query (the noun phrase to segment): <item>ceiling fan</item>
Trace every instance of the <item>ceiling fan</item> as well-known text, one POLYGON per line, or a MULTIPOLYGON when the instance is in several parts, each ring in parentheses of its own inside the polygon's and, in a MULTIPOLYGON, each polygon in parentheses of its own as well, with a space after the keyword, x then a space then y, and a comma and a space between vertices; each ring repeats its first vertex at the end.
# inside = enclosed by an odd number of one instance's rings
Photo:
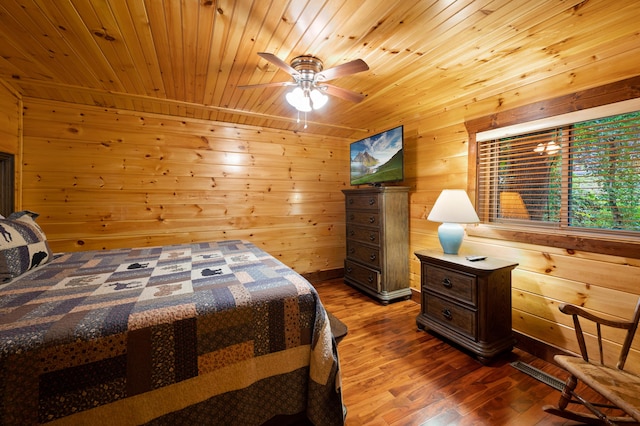
POLYGON ((283 82, 276 82, 252 85, 239 86, 240 89, 286 86, 297 86, 294 90, 286 94, 286 100, 300 112, 308 112, 312 110, 321 108, 327 101, 326 94, 338 97, 356 103, 362 101, 366 95, 326 83, 327 81, 368 70, 368 66, 361 58, 324 70, 322 61, 313 55, 303 55, 296 57, 288 64, 273 54, 259 51, 258 55, 290 74, 295 81, 283 82))

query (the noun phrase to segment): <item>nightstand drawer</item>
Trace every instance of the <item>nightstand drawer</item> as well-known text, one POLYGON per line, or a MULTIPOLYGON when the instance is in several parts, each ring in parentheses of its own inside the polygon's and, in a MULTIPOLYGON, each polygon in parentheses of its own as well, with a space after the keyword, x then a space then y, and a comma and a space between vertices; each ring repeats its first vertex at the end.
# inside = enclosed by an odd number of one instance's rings
POLYGON ((365 265, 373 268, 380 269, 380 250, 377 248, 373 248, 351 240, 347 240, 347 257, 353 260, 359 261, 365 265))
POLYGON ((381 245, 380 244, 380 231, 377 229, 358 227, 360 226, 347 226, 347 238, 352 239, 359 242, 363 242, 377 246, 381 245))
POLYGON ((474 306, 477 306, 476 276, 453 271, 448 269, 422 264, 422 275, 427 278, 423 282, 424 289, 430 290, 447 297, 456 299, 466 303, 470 303, 474 306))
POLYGON ((373 210, 377 211, 379 208, 379 194, 347 194, 345 198, 346 205, 347 209, 373 210))
POLYGON ((380 292, 380 274, 377 270, 369 268, 348 260, 345 260, 344 265, 344 277, 348 282, 349 280, 365 286, 377 292, 380 292))
POLYGON ((476 312, 464 308, 446 300, 430 294, 423 293, 423 308, 425 314, 434 321, 439 323, 468 337, 475 340, 477 335, 476 330, 476 312))

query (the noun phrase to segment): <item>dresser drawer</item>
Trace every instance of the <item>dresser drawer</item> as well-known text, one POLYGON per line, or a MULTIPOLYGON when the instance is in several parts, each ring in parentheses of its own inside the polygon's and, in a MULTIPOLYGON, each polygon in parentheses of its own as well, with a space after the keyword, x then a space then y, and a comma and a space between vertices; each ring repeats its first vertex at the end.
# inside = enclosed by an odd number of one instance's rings
POLYGON ((346 206, 347 210, 355 209, 362 210, 373 210, 378 211, 380 203, 379 198, 379 194, 371 193, 373 194, 346 194, 345 198, 346 206))
POLYGON ((345 280, 355 282, 358 284, 368 287, 377 292, 380 292, 380 274, 377 270, 371 269, 349 260, 345 260, 344 275, 345 280))
POLYGON ((346 215, 347 220, 347 224, 365 225, 369 226, 378 227, 379 225, 379 214, 375 212, 353 211, 348 211, 346 215))
POLYGON ((380 244, 380 233, 378 229, 372 228, 365 228, 358 226, 347 226, 346 234, 348 239, 351 239, 359 242, 363 242, 377 246, 381 245, 380 244))
POLYGON ((477 316, 475 311, 464 308, 449 301, 428 293, 424 292, 422 296, 423 298, 422 304, 424 313, 427 317, 435 321, 472 339, 476 340, 477 335, 476 328, 476 320, 477 316))
POLYGON ((347 258, 359 261, 365 265, 373 268, 380 269, 380 250, 377 248, 370 247, 357 242, 351 240, 347 240, 347 258))
POLYGON ((477 299, 476 276, 462 273, 439 267, 422 264, 422 274, 427 279, 422 281, 424 289, 438 293, 444 296, 477 306, 477 299))

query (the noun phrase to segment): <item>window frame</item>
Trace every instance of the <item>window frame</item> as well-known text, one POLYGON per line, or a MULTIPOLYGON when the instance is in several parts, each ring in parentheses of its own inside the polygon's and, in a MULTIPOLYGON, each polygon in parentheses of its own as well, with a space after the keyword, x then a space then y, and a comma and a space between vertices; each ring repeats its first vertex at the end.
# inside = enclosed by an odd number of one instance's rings
MULTIPOLYGON (((465 122, 469 138, 468 157, 468 186, 467 191, 475 206, 478 205, 477 171, 478 151, 477 134, 487 132, 499 132, 513 126, 522 126, 526 123, 554 121, 557 117, 621 102, 640 98, 640 76, 602 86, 500 112, 465 122)), ((511 223, 484 223, 473 226, 467 226, 467 233, 472 236, 526 243, 561 248, 572 254, 578 251, 584 251, 640 259, 640 236, 616 235, 599 230, 593 231, 566 229, 535 228, 515 221, 511 223)))

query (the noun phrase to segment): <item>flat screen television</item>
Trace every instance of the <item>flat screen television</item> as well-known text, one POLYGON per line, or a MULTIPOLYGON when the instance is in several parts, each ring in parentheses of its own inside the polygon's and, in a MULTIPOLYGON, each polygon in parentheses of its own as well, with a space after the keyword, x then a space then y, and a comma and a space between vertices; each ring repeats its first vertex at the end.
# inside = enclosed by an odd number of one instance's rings
POLYGON ((350 144, 350 185, 372 185, 379 186, 384 183, 403 181, 404 177, 403 144, 404 144, 403 126, 401 125, 350 144))

